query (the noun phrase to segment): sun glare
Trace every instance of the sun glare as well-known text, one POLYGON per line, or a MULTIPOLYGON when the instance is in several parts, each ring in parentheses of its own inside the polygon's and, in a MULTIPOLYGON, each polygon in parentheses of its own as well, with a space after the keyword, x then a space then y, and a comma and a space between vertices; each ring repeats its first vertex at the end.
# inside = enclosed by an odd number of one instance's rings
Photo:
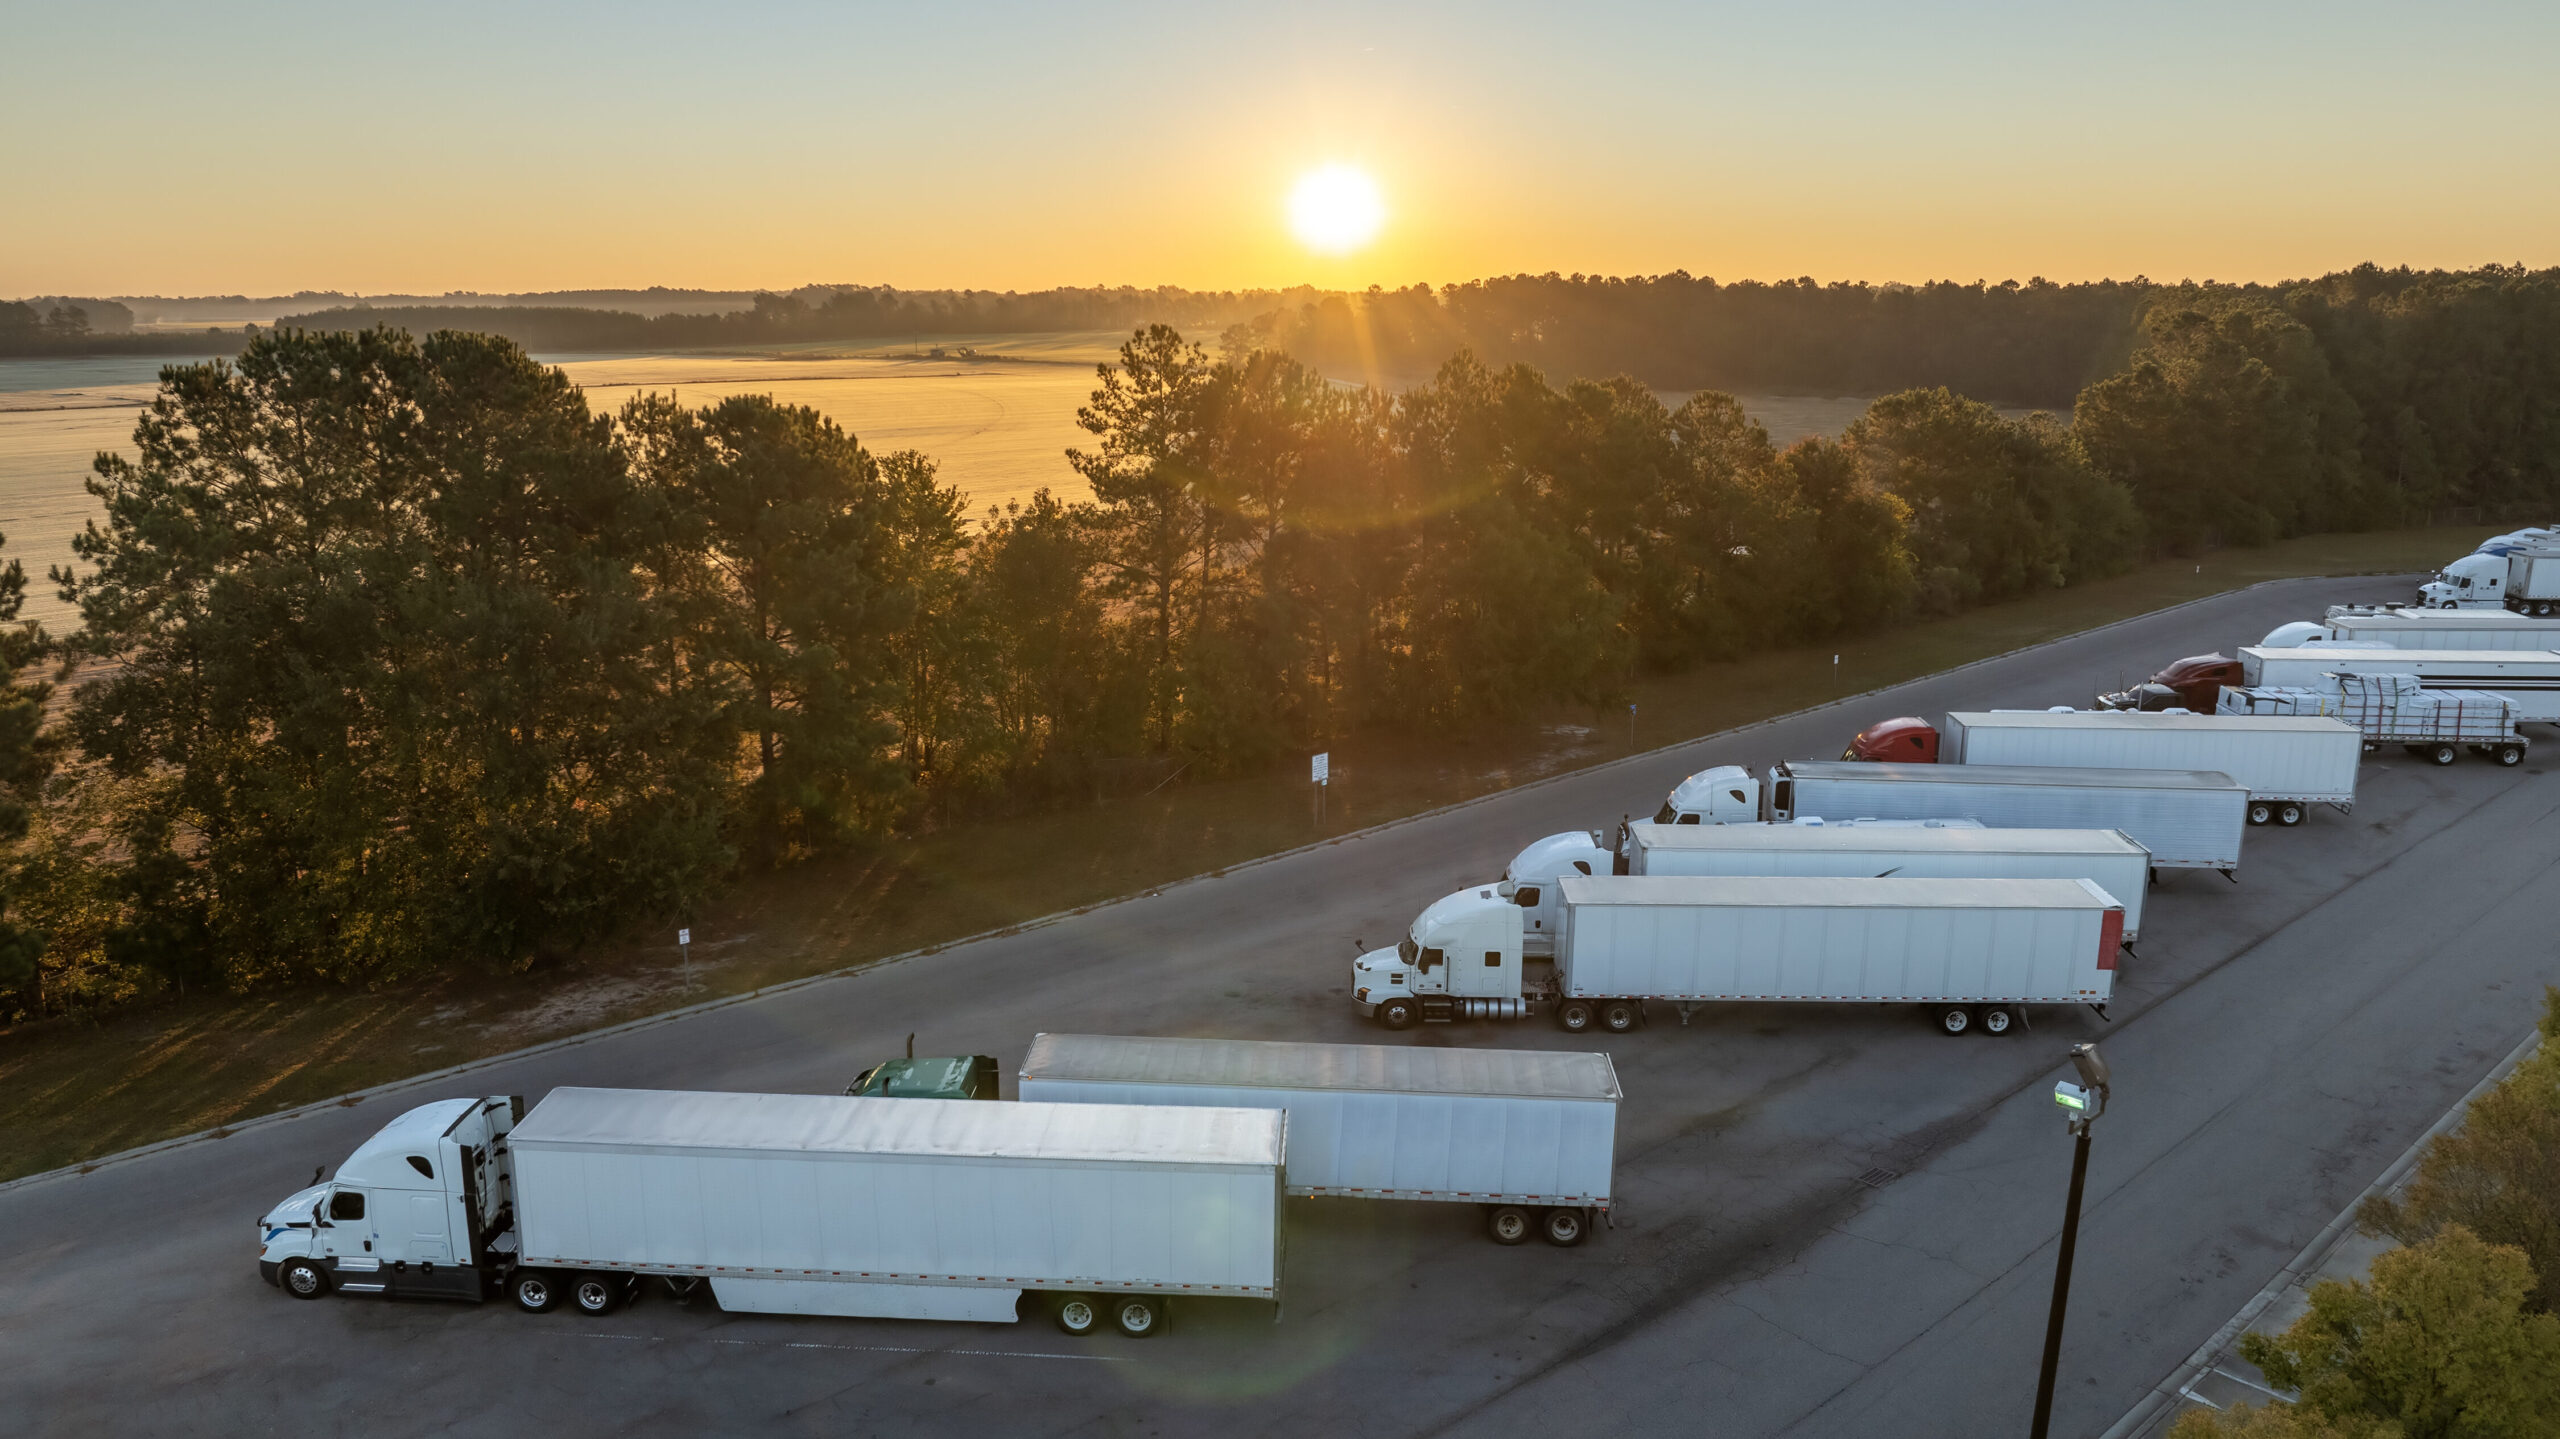
POLYGON ((1329 164, 1305 174, 1290 194, 1288 209, 1291 230, 1303 244, 1320 253, 1340 255, 1362 248, 1376 237, 1385 220, 1385 206, 1376 184, 1363 172, 1349 165, 1329 164))

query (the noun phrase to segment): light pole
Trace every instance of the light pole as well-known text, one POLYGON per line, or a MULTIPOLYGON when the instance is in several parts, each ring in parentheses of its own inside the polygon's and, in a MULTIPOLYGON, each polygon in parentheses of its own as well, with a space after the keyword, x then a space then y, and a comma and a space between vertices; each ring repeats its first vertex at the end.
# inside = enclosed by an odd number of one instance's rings
POLYGON ((2074 1045, 2069 1055, 2081 1080, 2076 1084, 2067 1080, 2058 1082, 2054 1094, 2056 1104, 2066 1112, 2070 1131, 2075 1137, 2075 1150, 2031 1431, 2032 1439, 2047 1439, 2058 1366, 2058 1360, 2089 1154, 2091 1125, 2106 1109, 2109 1093, 2109 1071, 2093 1042, 2074 1045))

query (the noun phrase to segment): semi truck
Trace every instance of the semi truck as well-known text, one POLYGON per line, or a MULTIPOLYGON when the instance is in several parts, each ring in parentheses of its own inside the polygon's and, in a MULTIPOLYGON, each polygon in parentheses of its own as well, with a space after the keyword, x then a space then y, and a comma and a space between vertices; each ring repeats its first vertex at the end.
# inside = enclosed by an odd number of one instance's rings
POLYGON ((2354 645, 2369 648, 2436 650, 2560 650, 2560 619, 2539 618, 2506 610, 2403 610, 2383 612, 2333 612, 2321 621, 2294 621, 2278 627, 2259 642, 2261 648, 2305 648, 2325 644, 2354 645))
POLYGON ((2138 843, 2118 830, 2010 829, 1940 825, 1901 827, 1764 825, 1686 827, 1637 822, 1624 827, 1625 874, 1644 876, 1741 876, 2090 879, 2125 907, 2123 938, 2129 945, 2138 939, 2152 856, 2138 843))
POLYGON ((2317 715, 2064 710, 1951 711, 1938 728, 1912 716, 1884 721, 1855 735, 1844 758, 1863 760, 1899 759, 1910 763, 2216 771, 2229 775, 2250 791, 2249 823, 2297 826, 2314 803, 2352 811, 2364 739, 2351 724, 2317 715))
POLYGON ((2436 609, 2505 608, 2508 565, 2506 556, 2474 552, 2446 565, 2434 578, 2420 586, 2417 602, 2423 607, 2436 609))
POLYGON ((1183 1108, 559 1087, 527 1113, 519 1097, 451 1098, 409 1110, 356 1149, 331 1179, 287 1197, 259 1222, 261 1275, 299 1299, 340 1291, 482 1300, 504 1292, 525 1312, 611 1313, 654 1277, 685 1298, 704 1283, 725 1311, 1011 1322, 1025 1293, 1041 1297, 1062 1329, 1080 1335, 1109 1324, 1134 1337, 1159 1331, 1172 1294, 1279 1300, 1286 1116, 1271 1108, 1183 1108))
POLYGON ((1019 1091, 1027 1101, 1275 1109, 1285 1111, 1289 1144, 1287 1194, 1480 1205, 1493 1241, 1516 1246, 1534 1233, 1560 1248, 1578 1245, 1611 1209, 1616 1116, 1621 1090, 1608 1054, 1043 1033, 1035 1037, 1019 1074, 1019 1091))
POLYGON ((2518 731, 2514 701, 2485 691, 2425 690, 2413 675, 2338 675, 2335 689, 2281 688, 2226 688, 2221 697, 2226 713, 2261 715, 2327 715, 2358 728, 2366 750, 2394 743, 2439 765, 2452 764, 2463 749, 2507 766, 2520 764, 2530 744, 2518 731))
POLYGON ((2096 704, 2099 709, 2150 711, 2182 708, 2201 713, 2214 712, 2220 687, 2245 682, 2240 661, 2228 656, 2216 653, 2182 658, 2162 668, 2146 682, 2121 691, 2097 696, 2096 704))
POLYGON ((2236 878, 2249 803, 2248 789, 2219 772, 1815 761, 1789 761, 1771 768, 1766 785, 1753 785, 1769 820, 1791 820, 1797 813, 1916 818, 1942 816, 1971 819, 1993 829, 2118 829, 2151 852, 2153 869, 2206 868, 2236 878))
POLYGON ((2505 604, 2509 610, 2532 617, 2547 618, 2560 612, 2560 549, 2546 544, 2514 550, 2506 556, 2505 604))
POLYGON ((1362 1014, 1391 1029, 1464 1018, 1521 1018, 1543 1009, 1567 1032, 1631 1030, 1644 1021, 1649 1002, 1668 1002, 1685 1024, 1698 1005, 1727 1002, 1911 1004, 1923 1008, 1945 1033, 2008 1033, 2026 1005, 2083 1003, 2103 1011, 2112 991, 2124 920, 2123 905, 2092 881, 2057 879, 1981 879, 1577 876, 1561 880, 1565 917, 1553 960, 1531 967, 1523 952, 1521 910, 1491 886, 1458 892, 1425 908, 1399 946, 1364 953, 1353 964, 1354 1003, 1362 1014))
POLYGON ((2548 650, 2366 649, 2343 651, 2334 646, 2314 645, 2289 649, 2243 646, 2244 688, 2333 688, 2340 673, 2413 675, 2423 689, 2487 691, 2514 700, 2521 722, 2560 722, 2560 653, 2548 650))

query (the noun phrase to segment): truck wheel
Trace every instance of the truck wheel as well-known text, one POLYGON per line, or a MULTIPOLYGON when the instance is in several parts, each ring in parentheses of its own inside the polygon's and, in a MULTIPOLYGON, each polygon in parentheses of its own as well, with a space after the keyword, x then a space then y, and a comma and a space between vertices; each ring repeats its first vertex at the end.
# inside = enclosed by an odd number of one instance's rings
POLYGON ((2498 747, 2496 751, 2496 761, 2502 766, 2512 767, 2520 763, 2525 752, 2521 745, 2507 744, 2498 747))
POLYGON ((2265 802, 2252 802, 2247 808, 2247 822, 2253 826, 2262 826, 2268 823, 2273 815, 2273 807, 2265 802))
POLYGON ((2305 817, 2305 810, 2300 803, 2288 803, 2279 807, 2277 814, 2277 824, 2282 827, 2298 826, 2305 817))
POLYGON ((1540 1227, 1542 1237, 1552 1246, 1566 1248, 1578 1246, 1588 1235, 1588 1220, 1583 1210, 1576 1208, 1559 1207, 1546 1211, 1541 1220, 1540 1227))
POLYGON ((556 1276, 542 1270, 521 1270, 514 1277, 510 1285, 511 1294, 518 1308, 524 1312, 538 1314, 550 1311, 559 1303, 561 1295, 556 1276))
POLYGON ((1947 1035, 1956 1036, 1966 1033, 1972 1026, 1972 1012, 1966 1005, 1949 1005, 1936 1010, 1936 1017, 1939 1025, 1947 1035))
POLYGON ((1556 1012, 1557 1022, 1561 1028, 1570 1033, 1581 1033, 1587 1031, 1594 1019, 1593 1007, 1589 1002, 1581 1000, 1568 1000, 1560 1004, 1556 1012))
POLYGON ((1599 1012, 1600 1023, 1610 1032, 1621 1034, 1629 1032, 1639 1024, 1641 1019, 1641 1007, 1637 1002, 1625 1000, 1614 1000, 1603 1005, 1599 1012))
POLYGON ((1161 1327, 1160 1301, 1151 1296, 1121 1296, 1112 1305, 1113 1322, 1122 1334, 1134 1338, 1150 1337, 1161 1327))
POLYGON ((1385 1001, 1378 1007, 1377 1016, 1379 1023, 1387 1029, 1400 1031, 1409 1028, 1414 1022, 1414 1007, 1409 1001, 1397 999, 1385 1001))
POLYGON ((609 1314, 619 1307, 623 1294, 623 1287, 619 1276, 592 1272, 578 1275, 571 1288, 571 1300, 581 1313, 598 1317, 609 1314))
POLYGON ((1981 1015, 1982 1029, 1988 1035, 1996 1037, 2009 1033, 2014 1024, 2014 1015, 2008 1007, 1999 1005, 1986 1006, 1981 1015))
POLYGON ((2454 764, 2459 755, 2455 746, 2451 744, 2438 744, 2427 750, 2427 758, 2436 765, 2443 766, 2454 764))
POLYGON ((1488 1230, 1490 1238, 1499 1245, 1512 1246, 1523 1243, 1529 1236, 1532 1230, 1531 1218, 1523 1208, 1505 1205, 1494 1208, 1488 1218, 1488 1230))
POLYGON ((320 1266, 306 1258, 294 1258, 283 1262, 278 1271, 278 1284, 286 1293, 298 1299, 311 1300, 326 1296, 330 1290, 329 1275, 320 1266))
POLYGON ((1102 1312, 1100 1305, 1091 1295, 1069 1294, 1060 1298, 1055 1311, 1056 1324, 1064 1332, 1073 1336, 1090 1335, 1100 1325, 1102 1312))

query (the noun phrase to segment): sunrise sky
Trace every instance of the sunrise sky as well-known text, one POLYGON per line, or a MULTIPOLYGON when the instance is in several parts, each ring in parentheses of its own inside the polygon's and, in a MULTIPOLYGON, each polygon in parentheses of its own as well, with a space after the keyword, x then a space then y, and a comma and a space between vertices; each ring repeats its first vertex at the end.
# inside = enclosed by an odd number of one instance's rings
POLYGON ((1576 4, 1572 6, 605 4, 163 6, 90 0, 2 14, 0 295, 784 286, 813 281, 1031 289, 1061 284, 1390 285, 1524 271, 1689 272, 1727 278, 2281 278, 2354 264, 2560 263, 2560 5, 1576 4), (1326 164, 1373 176, 1387 215, 1372 244, 1320 254, 1291 231, 1291 188, 1326 164))

